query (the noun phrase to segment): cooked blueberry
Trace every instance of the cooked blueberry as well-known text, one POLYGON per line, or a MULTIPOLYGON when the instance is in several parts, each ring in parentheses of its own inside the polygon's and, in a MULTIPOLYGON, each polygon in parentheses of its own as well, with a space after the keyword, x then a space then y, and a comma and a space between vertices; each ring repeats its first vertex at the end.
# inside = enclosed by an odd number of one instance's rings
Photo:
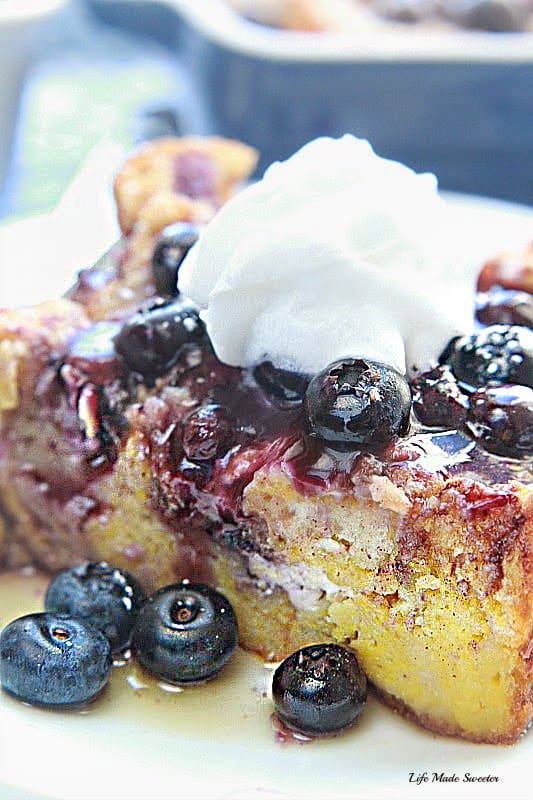
POLYGON ((197 342, 205 336, 205 329, 195 306, 188 300, 167 301, 159 299, 145 309, 139 311, 127 320, 114 340, 116 349, 131 370, 138 372, 147 379, 152 380, 170 369, 177 360, 184 345, 197 342))
POLYGON ((484 325, 502 324, 523 326, 533 328, 533 295, 523 291, 505 289, 495 285, 487 292, 478 293, 476 300, 476 318, 484 325))
POLYGON ((478 334, 462 337, 452 340, 441 357, 441 362, 449 364, 453 372, 459 380, 475 387, 516 383, 533 387, 533 332, 524 327, 517 326, 493 325, 484 329, 478 334))
POLYGON ((61 572, 53 579, 48 588, 45 599, 45 609, 50 612, 70 614, 92 625, 102 632, 109 641, 113 652, 121 651, 129 644, 135 619, 144 599, 143 593, 138 582, 127 573, 104 562, 83 564, 61 572))
POLYGON ((121 329, 120 323, 105 321, 100 321, 83 330, 79 331, 70 342, 65 360, 65 364, 76 369, 93 381, 100 384, 113 380, 121 372, 122 364, 115 351, 114 338, 121 329))
POLYGON ((362 712, 367 696, 367 680, 358 663, 356 656, 350 651, 336 644, 320 644, 306 647, 292 654, 279 665, 274 674, 272 692, 277 715, 288 727, 310 735, 332 734, 350 726, 362 712))
POLYGON ((96 696, 108 682, 112 666, 111 650, 108 640, 100 631, 83 621, 68 615, 51 613, 37 613, 18 618, 9 624, 0 635, 0 681, 4 689, 21 700, 35 705, 52 706, 65 706, 83 704, 96 696))
POLYGON ((408 427, 411 404, 409 384, 401 374, 384 364, 363 359, 344 359, 330 365, 311 380, 305 396, 305 404, 311 434, 335 446, 355 448, 361 445, 383 445, 388 443, 397 435, 405 433, 408 427))
POLYGON ((439 366, 415 378, 412 384, 413 400, 413 408, 418 418, 424 425, 437 427, 452 428, 461 428, 465 420, 468 407, 468 395, 463 392, 451 370, 446 366, 439 366))
POLYGON ((272 403, 281 408, 291 408, 301 404, 310 380, 310 376, 276 367, 269 361, 264 361, 254 368, 253 375, 255 379, 272 403))
POLYGON ((197 242, 199 234, 199 228, 191 223, 179 222, 164 229, 160 238, 155 246, 152 257, 152 271, 157 293, 163 295, 174 296, 178 294, 177 285, 178 271, 185 257, 193 245, 197 242))
POLYGON ((221 456, 231 447, 234 436, 234 426, 230 417, 223 406, 215 404, 210 404, 199 408, 190 413, 184 420, 182 438, 183 449, 187 457, 194 461, 207 461, 221 456))
POLYGON ((202 681, 211 678, 220 671, 230 658, 236 646, 238 634, 236 617, 230 602, 217 591, 205 585, 181 583, 163 588, 146 601, 137 618, 134 634, 134 647, 139 661, 147 670, 169 682, 178 684, 202 681))
POLYGON ((506 385, 481 389, 472 396, 470 409, 466 426, 484 448, 493 453, 514 458, 533 456, 533 388, 517 385, 506 385))
POLYGON ((379 15, 391 19, 401 22, 410 23, 421 22, 426 20, 434 15, 437 9, 437 4, 436 0, 375 0, 375 5, 373 5, 379 15))
POLYGON ((524 29, 529 11, 527 3, 507 0, 443 0, 441 8, 445 15, 454 22, 465 27, 480 30, 496 32, 519 31, 524 29))

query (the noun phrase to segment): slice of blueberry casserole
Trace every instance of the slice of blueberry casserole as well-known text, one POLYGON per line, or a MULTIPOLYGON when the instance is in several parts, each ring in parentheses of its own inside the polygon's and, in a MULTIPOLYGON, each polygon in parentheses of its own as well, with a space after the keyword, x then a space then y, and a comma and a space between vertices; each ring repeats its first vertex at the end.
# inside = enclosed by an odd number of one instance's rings
MULTIPOLYGON (((270 166, 262 180, 237 191, 255 167, 255 153, 244 145, 219 139, 163 139, 144 146, 125 163, 114 184, 122 240, 92 268, 83 271, 67 298, 0 314, 0 550, 5 570, 32 563, 54 574, 84 562, 108 562, 127 578, 113 578, 111 593, 138 586, 150 597, 134 623, 121 623, 108 641, 140 641, 139 654, 159 675, 173 674, 160 639, 147 646, 153 620, 170 619, 173 629, 192 622, 191 648, 210 636, 211 614, 225 619, 223 645, 194 676, 207 677, 213 663, 220 669, 234 647, 238 622, 240 644, 274 661, 299 652, 277 675, 273 693, 288 724, 303 706, 294 674, 313 676, 319 705, 317 731, 341 726, 320 694, 324 674, 338 675, 346 725, 358 716, 366 695, 366 677, 384 701, 433 731, 482 742, 511 743, 525 730, 532 716, 533 540, 533 251, 500 256, 479 269, 455 246, 454 215, 438 194, 435 178, 378 157, 366 142, 347 136, 313 141, 286 161, 270 166)), ((77 597, 89 579, 79 566, 67 596, 77 597)), ((72 634, 83 638, 86 622, 78 614, 72 634)), ((105 647, 99 650, 102 676, 108 663, 105 647)), ((57 602, 45 614, 69 611, 57 602)), ((58 637, 47 617, 46 637, 58 637)), ((171 643, 173 664, 182 651, 171 643)), ((324 695, 333 703, 331 682, 324 695)))

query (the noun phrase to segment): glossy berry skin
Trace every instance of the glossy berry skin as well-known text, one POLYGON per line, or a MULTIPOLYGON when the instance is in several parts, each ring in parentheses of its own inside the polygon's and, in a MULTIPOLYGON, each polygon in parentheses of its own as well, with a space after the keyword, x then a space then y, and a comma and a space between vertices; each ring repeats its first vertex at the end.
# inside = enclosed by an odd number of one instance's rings
POLYGON ((334 447, 356 449, 362 445, 385 445, 391 442, 395 436, 405 433, 408 429, 411 404, 411 396, 408 383, 402 375, 385 364, 362 359, 344 359, 330 365, 311 380, 306 393, 304 404, 311 434, 334 447))
POLYGON ((112 658, 109 643, 100 631, 80 620, 67 615, 48 613, 37 613, 18 618, 9 624, 0 634, 0 679, 3 689, 21 700, 35 705, 48 706, 71 706, 88 702, 100 692, 109 680, 112 667, 112 658))
POLYGON ((106 636, 113 652, 119 652, 129 645, 136 616, 145 597, 138 582, 127 573, 104 562, 83 564, 61 572, 51 581, 45 596, 45 611, 72 615, 94 626, 106 636))
POLYGON ((191 302, 186 300, 167 301, 158 299, 146 308, 139 311, 126 321, 115 339, 115 348, 130 369, 138 373, 150 382, 170 369, 177 360, 184 345, 196 343, 204 337, 205 329, 197 310, 191 302))
POLYGON ((441 362, 448 364, 458 379, 474 387, 493 386, 508 384, 517 384, 533 386, 533 331, 520 326, 494 325, 486 328, 475 335, 462 337, 452 340, 441 357, 441 362))
POLYGON ((463 392, 451 370, 446 366, 440 366, 418 376, 412 383, 413 401, 413 410, 420 422, 430 427, 453 428, 461 428, 465 421, 469 403, 468 395, 463 392))
POLYGON ((269 361, 265 361, 256 366, 253 371, 254 378, 267 397, 273 404, 282 409, 290 409, 301 405, 310 380, 310 376, 276 367, 269 361))
POLYGON ((231 446, 235 435, 234 426, 226 410, 221 405, 209 404, 196 409, 187 416, 183 424, 182 443, 184 452, 188 458, 194 461, 210 461, 225 454, 231 446))
POLYGON ((238 637, 237 620, 232 606, 224 596, 215 590, 202 584, 185 584, 181 583, 163 588, 146 601, 137 618, 134 634, 134 648, 139 662, 153 674, 171 683, 182 684, 204 681, 216 675, 228 661, 235 649, 238 637))
POLYGON ((476 305, 475 314, 478 321, 484 325, 504 324, 511 325, 516 325, 533 328, 533 295, 522 291, 505 289, 497 286, 491 288, 488 292, 478 293, 476 299, 476 305))
POLYGON ((155 246, 152 257, 152 272, 157 293, 166 296, 178 296, 177 281, 179 268, 192 246, 198 241, 199 233, 198 227, 190 223, 179 222, 164 229, 160 238, 155 246))
POLYGON ((289 727, 302 733, 314 736, 333 734, 342 730, 353 724, 364 708, 367 695, 367 680, 358 663, 356 656, 350 651, 336 644, 319 644, 306 647, 292 654, 279 665, 274 674, 272 688, 272 693, 277 715, 289 727))
POLYGON ((467 427, 473 435, 486 450, 499 455, 515 458, 533 457, 533 389, 518 385, 482 388, 472 396, 470 409, 467 422, 467 427))

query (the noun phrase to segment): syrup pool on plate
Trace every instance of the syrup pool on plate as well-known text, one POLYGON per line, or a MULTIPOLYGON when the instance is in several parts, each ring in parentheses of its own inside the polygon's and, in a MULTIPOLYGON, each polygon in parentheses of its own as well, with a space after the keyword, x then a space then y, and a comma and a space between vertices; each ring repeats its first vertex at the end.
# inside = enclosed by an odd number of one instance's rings
MULTIPOLYGON (((253 735, 260 738, 272 738, 270 687, 272 669, 257 657, 238 649, 230 662, 216 679, 196 686, 178 687, 153 678, 133 659, 116 659, 110 683, 99 697, 80 710, 59 712, 33 709, 38 715, 112 715, 133 723, 173 730, 178 728, 189 736, 236 738, 253 735)), ((29 570, 0 574, 0 628, 21 615, 42 610, 49 577, 29 570)), ((5 694, 1 698, 10 703, 19 703, 5 694)))
MULTIPOLYGON (((84 800, 88 797, 113 797, 117 800, 142 800, 153 795, 155 780, 165 800, 186 796, 193 800, 279 797, 294 800, 304 795, 312 800, 378 797, 382 800, 405 798, 412 763, 430 774, 435 767, 450 772, 467 769, 478 774, 496 772, 509 790, 508 797, 523 797, 518 789, 529 754, 529 737, 510 748, 476 745, 433 735, 388 710, 370 695, 365 711, 353 728, 339 736, 304 743, 273 723, 270 689, 274 665, 265 665, 257 656, 239 650, 218 677, 203 685, 180 688, 156 681, 131 660, 114 668, 110 684, 96 700, 80 710, 52 711, 26 705, 0 691, 0 797, 84 800), (32 767, 26 771, 27 752, 31 752, 32 767), (11 794, 12 787, 21 787, 25 794, 11 794), (102 796, 102 779, 109 791, 102 796)), ((30 570, 0 574, 0 629, 15 617, 41 610, 49 577, 30 570)), ((501 784, 477 784, 469 787, 469 800, 497 798, 501 784)), ((418 800, 435 800, 437 794, 417 787, 418 800)))
MULTIPOLYGON (((135 726, 165 734, 177 733, 190 739, 231 742, 252 742, 259 747, 313 742, 313 750, 366 734, 362 730, 378 714, 387 713, 374 698, 369 699, 363 724, 359 723, 339 737, 312 738, 289 731, 276 717, 271 696, 272 675, 277 664, 265 662, 256 655, 237 648, 230 661, 214 679, 196 685, 182 686, 172 685, 149 674, 128 651, 115 657, 110 682, 98 697, 84 706, 66 710, 43 709, 23 703, 0 691, 0 709, 5 704, 14 711, 21 708, 37 715, 41 721, 64 719, 76 727, 83 723, 83 717, 135 726)), ((31 568, 0 574, 0 630, 17 617, 43 610, 44 598, 50 577, 31 568)))

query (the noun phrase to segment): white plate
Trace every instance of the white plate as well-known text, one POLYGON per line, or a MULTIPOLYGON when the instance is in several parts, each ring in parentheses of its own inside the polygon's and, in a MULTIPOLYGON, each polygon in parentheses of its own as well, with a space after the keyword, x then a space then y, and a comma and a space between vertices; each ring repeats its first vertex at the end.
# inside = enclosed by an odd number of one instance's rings
MULTIPOLYGON (((529 799, 533 733, 511 747, 482 746, 434 736, 400 718, 372 699, 355 730, 331 741, 282 746, 276 742, 270 722, 271 705, 268 694, 271 673, 255 657, 240 653, 224 674, 209 685, 174 694, 165 693, 154 684, 142 689, 143 677, 122 668, 115 671, 110 690, 87 714, 48 712, 22 705, 0 694, 0 800, 204 800, 285 800, 289 798, 387 800, 442 798, 505 798, 513 800, 529 799), (496 776, 497 782, 468 783, 462 780, 466 772, 476 776, 496 776), (457 776, 458 782, 433 782, 433 773, 457 776), (410 772, 416 777, 425 772, 429 779, 418 784, 409 781, 410 772)), ((533 240, 533 209, 474 198, 454 197, 452 201, 468 231, 469 247, 476 240, 480 259, 501 246, 533 240)), ((43 584, 30 579, 16 581, 2 575, 0 582, 0 626, 16 615, 41 606, 43 584)), ((5 284, 12 285, 5 271, 7 263, 16 264, 13 277, 23 268, 30 279, 29 266, 19 263, 16 252, 6 252, 6 243, 13 240, 13 229, 0 231, 0 244, 9 260, 0 262, 5 284)), ((40 282, 33 299, 46 295, 46 285, 68 283, 73 278, 66 261, 40 282)), ((24 301, 23 281, 10 299, 24 301)), ((24 237, 24 222, 18 222, 17 234, 24 237)), ((54 247, 45 237, 38 248, 54 247)), ((458 250, 465 243, 458 235, 458 250)))

